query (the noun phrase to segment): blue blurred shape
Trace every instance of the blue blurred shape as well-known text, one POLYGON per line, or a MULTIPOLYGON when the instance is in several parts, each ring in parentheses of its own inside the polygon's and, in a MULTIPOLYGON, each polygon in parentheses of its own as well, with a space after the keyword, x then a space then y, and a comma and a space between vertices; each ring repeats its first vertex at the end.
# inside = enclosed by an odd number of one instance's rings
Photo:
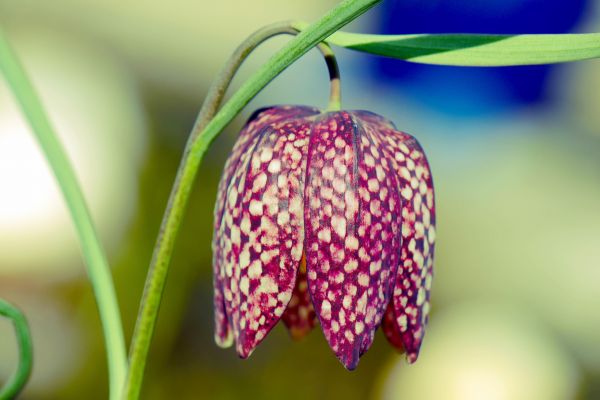
MULTIPOLYGON (((552 70, 557 66, 531 66, 488 68, 471 68, 418 65, 388 58, 376 58, 375 69, 378 79, 383 79, 399 88, 414 99, 441 112, 462 116, 486 115, 508 111, 516 107, 548 100, 545 88, 552 70)), ((562 33, 571 31, 581 19, 589 0, 430 0, 426 1, 410 0, 389 0, 382 3, 379 19, 379 32, 385 34, 422 33, 491 33, 506 34, 529 33, 562 33)))

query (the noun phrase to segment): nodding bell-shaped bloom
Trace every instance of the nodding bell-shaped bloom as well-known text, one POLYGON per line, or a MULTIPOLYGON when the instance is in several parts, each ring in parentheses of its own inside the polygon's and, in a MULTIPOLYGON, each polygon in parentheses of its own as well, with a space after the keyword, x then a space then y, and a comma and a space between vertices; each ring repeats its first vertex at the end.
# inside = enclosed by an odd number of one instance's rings
POLYGON ((371 345, 379 324, 392 345, 405 352, 410 363, 417 359, 428 317, 435 234, 434 194, 430 170, 424 152, 415 138, 397 130, 388 119, 366 111, 340 111, 323 113, 317 109, 301 106, 277 106, 257 111, 242 131, 227 162, 218 190, 213 241, 215 332, 216 342, 224 348, 235 342, 238 354, 245 359, 281 318, 295 339, 304 336, 319 322, 328 344, 347 369, 355 369, 360 357, 371 345))

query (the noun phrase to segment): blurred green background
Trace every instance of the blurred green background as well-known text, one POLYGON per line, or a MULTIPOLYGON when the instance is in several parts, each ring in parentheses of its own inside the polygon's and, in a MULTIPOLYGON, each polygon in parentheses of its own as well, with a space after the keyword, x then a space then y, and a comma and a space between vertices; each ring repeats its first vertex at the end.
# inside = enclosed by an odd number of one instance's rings
MULTIPOLYGON (((324 64, 317 52, 311 52, 277 78, 215 142, 203 164, 177 245, 147 371, 143 399, 214 399, 415 399, 506 400, 599 399, 600 391, 600 62, 590 61, 559 67, 476 69, 412 66, 339 50, 345 107, 367 109, 393 119, 399 128, 417 136, 429 155, 436 184, 438 231, 432 315, 419 362, 409 367, 380 334, 354 373, 345 371, 328 347, 318 327, 304 341, 293 343, 282 326, 276 328, 248 361, 239 360, 233 350, 221 350, 213 343, 211 261, 212 210, 222 166, 245 118, 258 106, 283 103, 326 106, 328 86, 324 64)), ((210 82, 235 46, 252 31, 267 23, 291 18, 312 21, 333 6, 336 1, 283 2, 272 0, 206 2, 186 0, 159 2, 96 0, 0 0, 0 22, 27 68, 73 161, 112 262, 127 335, 131 336, 151 250, 185 141, 210 82)), ((106 362, 97 311, 68 215, 52 177, 4 82, 0 82, 0 296, 19 305, 29 318, 34 339, 35 369, 22 399, 103 399, 107 397, 106 362)), ((501 31, 600 31, 596 1, 480 1, 477 7, 466 1, 438 1, 425 5, 412 1, 386 1, 347 29, 365 32, 501 31)), ((0 319, 0 384, 10 375, 17 358, 10 324, 0 319)), ((245 65, 235 87, 287 39, 278 37, 261 48, 245 65)))

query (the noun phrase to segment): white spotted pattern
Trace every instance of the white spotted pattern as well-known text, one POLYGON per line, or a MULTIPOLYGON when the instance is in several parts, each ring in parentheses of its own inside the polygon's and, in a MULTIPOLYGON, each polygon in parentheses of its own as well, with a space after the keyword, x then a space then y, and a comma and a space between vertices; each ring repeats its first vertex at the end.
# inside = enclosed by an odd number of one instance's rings
POLYGON ((361 117, 370 121, 367 127, 379 143, 379 147, 392 162, 397 173, 402 204, 402 244, 400 261, 394 288, 393 301, 389 306, 383 324, 384 332, 393 345, 406 352, 409 361, 413 363, 417 359, 424 335, 430 308, 430 292, 433 273, 433 262, 435 238, 435 215, 434 192, 430 168, 422 148, 414 137, 396 130, 392 123, 376 115, 364 113, 361 117))
POLYGON ((390 173, 391 166, 374 145, 359 122, 348 112, 330 113, 314 124, 308 156, 305 214, 308 285, 326 339, 338 357, 348 369, 355 369, 361 354, 368 349, 390 299, 398 261, 400 208, 394 175, 390 173))
MULTIPOLYGON (((242 131, 227 162, 219 185, 215 210, 215 233, 213 237, 214 300, 215 318, 215 341, 222 347, 229 347, 233 342, 233 310, 231 306, 234 300, 234 294, 231 289, 235 285, 241 291, 250 292, 251 287, 249 278, 237 280, 241 277, 241 266, 250 267, 250 252, 238 252, 243 241, 253 239, 252 248, 253 254, 260 254, 260 262, 271 263, 277 256, 278 251, 262 252, 263 245, 256 241, 256 236, 249 237, 250 218, 239 221, 241 209, 231 209, 240 206, 243 195, 239 189, 242 176, 248 169, 250 159, 265 129, 294 117, 299 118, 316 114, 317 110, 306 107, 295 107, 281 106, 258 111, 242 131), (233 252, 234 245, 238 253, 234 256, 233 252), (234 224, 234 215, 240 224, 234 224), (232 283, 231 276, 236 277, 232 283)), ((255 177, 252 186, 258 192, 260 187, 267 187, 266 174, 255 177)), ((281 186, 289 185, 286 175, 278 174, 281 186)), ((300 196, 295 196, 294 206, 301 212, 302 208, 300 196)), ((292 133, 293 140, 299 144, 295 148, 302 147, 299 139, 292 133)), ((268 155, 266 151, 258 155, 266 160, 268 155)), ((297 157, 295 152, 290 157, 297 157)), ((251 349, 242 353, 249 353, 251 349)))
POLYGON ((215 209, 214 266, 216 342, 225 347, 235 339, 238 354, 246 358, 281 318, 294 338, 304 337, 319 320, 327 342, 346 368, 354 369, 363 353, 371 346, 376 329, 380 324, 392 345, 406 352, 409 361, 414 362, 418 355, 429 313, 435 234, 435 207, 431 173, 423 150, 412 136, 398 131, 389 120, 365 111, 344 111, 321 114, 309 107, 281 106, 260 111, 243 130, 226 165, 220 185, 215 209))

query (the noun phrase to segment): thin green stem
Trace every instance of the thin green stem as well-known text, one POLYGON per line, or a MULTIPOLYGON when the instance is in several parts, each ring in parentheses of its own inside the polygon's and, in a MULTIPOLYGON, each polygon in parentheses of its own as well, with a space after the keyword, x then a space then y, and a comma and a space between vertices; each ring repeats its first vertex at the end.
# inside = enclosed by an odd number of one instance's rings
POLYGON ((14 373, 0 390, 0 399, 12 399, 17 397, 24 387, 31 373, 32 365, 32 343, 30 331, 25 317, 19 309, 4 300, 0 299, 0 315, 12 320, 15 330, 19 351, 19 361, 17 369, 14 373))
POLYGON ((168 268, 174 245, 197 169, 194 164, 186 161, 189 157, 189 148, 197 136, 216 113, 234 76, 243 62, 253 50, 266 40, 276 35, 287 32, 289 25, 286 21, 269 25, 258 30, 245 40, 233 53, 213 83, 204 101, 188 140, 163 219, 152 258, 136 324, 132 340, 129 358, 131 366, 125 388, 125 394, 128 399, 138 398, 146 361, 167 276, 168 268))
POLYGON ((333 51, 330 46, 324 42, 320 42, 318 46, 326 61, 330 76, 330 93, 329 102, 327 108, 328 111, 337 111, 341 109, 341 82, 339 68, 333 51))
POLYGON ((30 81, 2 32, 0 32, 0 68, 13 92, 60 186, 79 237, 81 247, 98 306, 103 328, 108 362, 110 386, 110 398, 115 400, 119 397, 127 371, 127 360, 120 314, 109 265, 73 169, 65 152, 30 81))
POLYGON ((256 31, 252 34, 239 45, 230 57, 212 84, 209 90, 198 115, 188 142, 193 141, 193 138, 198 135, 218 110, 227 91, 235 75, 246 58, 261 44, 268 39, 283 33, 299 32, 291 27, 293 22, 285 21, 268 25, 256 31))
MULTIPOLYGON (((256 31, 252 34, 241 44, 236 49, 218 75, 212 84, 206 96, 201 109, 198 115, 188 142, 191 143, 202 131, 218 110, 227 91, 235 75, 246 58, 261 44, 268 39, 281 34, 287 34, 296 35, 301 31, 295 26, 302 26, 302 22, 288 21, 283 21, 268 25, 256 31)), ((317 45, 326 62, 330 77, 330 98, 328 108, 341 104, 341 93, 339 68, 333 51, 327 43, 322 42, 317 45)))
MULTIPOLYGON (((314 24, 301 32, 280 50, 249 79, 242 86, 222 108, 218 113, 214 115, 233 75, 243 60, 244 49, 248 49, 246 55, 255 47, 269 36, 263 39, 254 35, 240 46, 215 83, 191 132, 167 206, 155 248, 148 274, 130 352, 130 368, 125 389, 125 397, 131 400, 139 398, 146 361, 157 317, 175 241, 178 233, 193 184, 201 161, 211 142, 254 96, 258 93, 273 79, 292 63, 332 33, 376 4, 379 0, 345 0, 314 24)), ((339 100, 339 87, 336 93, 339 100)))

